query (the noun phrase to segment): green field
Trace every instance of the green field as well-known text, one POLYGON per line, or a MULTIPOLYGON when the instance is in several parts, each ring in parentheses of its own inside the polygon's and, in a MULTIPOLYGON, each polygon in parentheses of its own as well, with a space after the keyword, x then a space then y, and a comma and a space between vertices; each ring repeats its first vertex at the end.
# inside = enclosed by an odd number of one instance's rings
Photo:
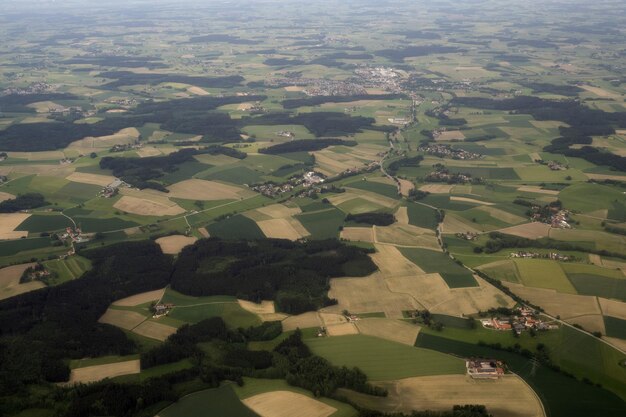
POLYGON ((227 239, 257 239, 266 237, 254 221, 242 215, 235 215, 224 220, 209 224, 207 228, 211 236, 220 237, 227 239))
POLYGON ((298 221, 311 233, 311 238, 316 239, 336 238, 339 233, 339 227, 343 224, 345 217, 344 213, 340 210, 336 208, 331 208, 321 211, 314 211, 305 213, 295 216, 298 221))
POLYGON ((78 255, 74 255, 63 259, 52 260, 44 262, 44 266, 51 272, 56 274, 55 283, 56 284, 75 279, 80 277, 91 268, 91 261, 78 255))
POLYGON ((478 285, 471 272, 462 266, 453 261, 447 254, 430 250, 417 248, 401 248, 398 249, 405 257, 428 273, 433 273, 438 272, 450 288, 474 287, 478 285))
POLYGON ((619 338, 622 339, 626 339, 626 320, 625 320, 610 316, 604 316, 604 322, 606 330, 606 336, 619 338))
POLYGON ((516 259, 515 263, 522 283, 527 286, 542 288, 554 289, 560 292, 575 294, 576 290, 569 281, 560 264, 549 260, 533 259, 516 259))
POLYGON ((258 415, 241 403, 231 385, 225 385, 219 388, 206 390, 187 395, 172 405, 158 412, 160 417, 179 417, 183 416, 188 417, 220 416, 245 417, 258 417, 258 415))
POLYGON ((418 203, 407 203, 407 212, 409 219, 409 224, 416 226, 430 229, 434 230, 437 226, 439 217, 437 212, 431 208, 418 203))
POLYGON ((569 377, 543 366, 538 367, 533 373, 533 368, 528 358, 504 351, 455 340, 436 335, 420 333, 417 340, 417 346, 442 352, 467 357, 473 356, 491 358, 497 358, 506 362, 510 369, 523 378, 535 391, 539 396, 548 414, 555 417, 586 417, 593 415, 612 417, 622 417, 626 411, 626 403, 616 395, 606 390, 569 377))
POLYGON ((390 380, 418 376, 451 374, 464 372, 464 363, 460 359, 445 355, 429 350, 412 347, 370 336, 360 335, 350 335, 348 336, 320 338, 306 340, 306 344, 310 347, 313 353, 327 359, 333 364, 338 366, 357 367, 363 371, 372 380, 390 380))
POLYGON ((373 181, 357 181, 346 184, 346 186, 372 192, 391 198, 397 199, 398 195, 397 186, 373 181))

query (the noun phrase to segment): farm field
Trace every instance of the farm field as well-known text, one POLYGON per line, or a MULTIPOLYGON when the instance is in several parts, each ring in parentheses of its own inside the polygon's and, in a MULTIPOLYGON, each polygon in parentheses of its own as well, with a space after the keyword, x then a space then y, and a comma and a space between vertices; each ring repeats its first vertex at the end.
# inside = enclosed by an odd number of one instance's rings
POLYGON ((584 2, 418 1, 300 2, 296 8, 246 0, 234 4, 196 1, 120 2, 22 0, 3 4, 0 58, 0 413, 8 417, 107 416, 361 417, 375 412, 446 415, 458 404, 485 405, 484 417, 623 417, 626 413, 626 103, 624 5, 616 1, 584 2), (497 381, 475 381, 466 376, 465 359, 476 356, 502 361, 509 372, 497 381), (551 329, 531 322, 517 333, 482 327, 480 319, 514 317, 529 306, 551 329), (369 396, 375 386, 388 389, 388 396, 369 396))

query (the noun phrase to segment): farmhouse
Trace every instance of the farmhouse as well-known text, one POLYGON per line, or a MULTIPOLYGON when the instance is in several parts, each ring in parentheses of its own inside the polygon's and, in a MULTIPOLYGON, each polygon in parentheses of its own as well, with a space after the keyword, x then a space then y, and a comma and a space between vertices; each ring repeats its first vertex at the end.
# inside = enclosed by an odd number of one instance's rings
POLYGON ((467 374, 474 379, 496 379, 504 374, 504 370, 502 362, 492 359, 467 359, 466 364, 467 374))

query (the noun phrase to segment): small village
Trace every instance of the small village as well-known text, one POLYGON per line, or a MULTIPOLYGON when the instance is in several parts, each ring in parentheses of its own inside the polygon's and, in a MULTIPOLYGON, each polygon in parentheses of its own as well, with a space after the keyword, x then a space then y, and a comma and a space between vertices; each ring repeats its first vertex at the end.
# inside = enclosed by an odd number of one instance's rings
POLYGON ((480 159, 484 157, 484 155, 474 152, 466 151, 462 149, 454 148, 451 146, 446 144, 442 145, 436 144, 424 144, 419 147, 418 151, 426 153, 426 154, 436 156, 442 158, 447 158, 457 160, 473 160, 480 159))
POLYGON ((513 331, 518 335, 525 331, 545 331, 558 329, 557 325, 548 323, 541 320, 538 316, 536 311, 526 307, 518 307, 512 311, 512 314, 508 315, 495 315, 489 318, 479 319, 484 328, 500 331, 513 331))
POLYGON ((119 188, 124 187, 130 187, 130 185, 119 179, 115 179, 115 180, 106 186, 99 192, 98 196, 105 198, 109 198, 113 197, 118 194, 119 188))
POLYGON ((480 178, 473 178, 470 174, 466 173, 451 173, 444 165, 440 164, 436 164, 432 167, 436 169, 425 177, 425 181, 432 182, 444 182, 450 184, 480 183, 484 181, 480 178))
POLYGON ((533 252, 523 251, 519 251, 510 253, 509 258, 536 259, 547 259, 565 262, 569 262, 577 260, 575 257, 554 252, 544 253, 533 252))

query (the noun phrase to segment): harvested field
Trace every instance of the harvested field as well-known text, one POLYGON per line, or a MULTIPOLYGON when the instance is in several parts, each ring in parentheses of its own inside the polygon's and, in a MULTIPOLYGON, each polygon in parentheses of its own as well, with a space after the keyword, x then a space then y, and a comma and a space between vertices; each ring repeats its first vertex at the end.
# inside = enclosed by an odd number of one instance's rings
POLYGON ((263 300, 261 303, 256 303, 249 301, 238 299, 238 303, 243 309, 259 316, 262 321, 271 321, 282 320, 288 317, 286 314, 276 313, 275 308, 274 302, 272 301, 263 300))
POLYGON ((254 103, 248 102, 243 102, 245 103, 240 103, 238 104, 236 109, 239 111, 246 111, 254 107, 254 103))
POLYGON ((22 165, 12 165, 0 167, 0 175, 8 175, 12 173, 16 173, 30 175, 36 174, 51 177, 64 178, 71 174, 74 170, 73 166, 56 164, 56 165, 45 164, 35 165, 26 164, 22 165))
POLYGON ((192 94, 203 96, 210 95, 210 93, 203 89, 199 87, 195 86, 188 87, 186 91, 192 94))
POLYGON ((593 264, 598 266, 602 266, 602 259, 600 255, 594 254, 588 254, 589 261, 593 264))
POLYGON ((603 315, 615 317, 626 321, 626 303, 620 301, 607 299, 598 297, 598 299, 603 315))
POLYGON ((140 373, 140 359, 135 360, 99 365, 90 366, 86 367, 73 369, 70 375, 69 384, 94 382, 102 380, 106 378, 113 378, 119 376, 140 373))
POLYGON ((257 224, 266 237, 271 238, 287 239, 292 240, 297 240, 309 234, 306 230, 297 220, 292 218, 288 219, 274 219, 257 221, 257 224))
POLYGON ((15 195, 8 193, 4 192, 0 192, 0 202, 15 198, 15 195))
POLYGON ((0 240, 5 239, 17 239, 28 235, 28 231, 15 231, 14 229, 18 227, 24 221, 31 216, 31 214, 25 213, 2 213, 0 216, 0 240))
POLYGON ((451 196, 450 201, 466 202, 469 203, 481 205, 486 206, 490 206, 495 204, 493 203, 487 202, 465 197, 451 196))
POLYGON ((409 196, 410 191, 414 190, 415 186, 413 182, 408 180, 403 179, 399 179, 400 187, 400 191, 402 195, 406 197, 409 196))
POLYGON ((601 174, 585 173, 585 174, 589 179, 602 180, 611 180, 622 181, 626 181, 626 176, 624 175, 613 175, 601 174))
POLYGON ((493 307, 512 307, 515 303, 512 299, 480 278, 474 276, 479 285, 478 287, 450 289, 438 273, 413 276, 393 277, 386 280, 388 287, 392 292, 405 294, 411 296, 420 304, 433 313, 445 314, 455 316, 474 314, 480 311, 485 311, 493 307))
POLYGON ((387 208, 393 208, 398 205, 398 201, 392 198, 386 197, 380 194, 363 190, 353 188, 349 190, 353 193, 354 198, 361 198, 365 200, 369 201, 387 208))
POLYGON ((115 306, 132 307, 136 306, 150 302, 160 300, 165 292, 165 288, 161 289, 155 290, 142 293, 138 294, 118 300, 111 304, 115 306))
POLYGON ((256 395, 242 400, 245 405, 262 417, 291 417, 295 416, 302 417, 325 417, 329 416, 337 411, 337 409, 314 399, 301 394, 289 391, 273 391, 256 395))
POLYGON ((536 305, 540 306, 549 314, 554 316, 560 315, 561 319, 566 320, 575 317, 587 315, 598 315, 602 314, 596 297, 571 294, 559 293, 554 290, 528 287, 519 284, 509 283, 508 285, 515 294, 527 300, 536 305))
POLYGON ((500 232, 525 238, 534 239, 538 239, 543 237, 547 237, 550 231, 550 225, 543 223, 537 222, 533 222, 510 227, 499 230, 500 232))
POLYGON ((606 334, 604 319, 602 315, 598 314, 594 315, 583 315, 567 319, 566 322, 582 326, 586 330, 592 332, 599 332, 602 334, 606 334))
POLYGON ((437 141, 444 141, 459 140, 463 140, 465 139, 465 135, 461 131, 455 130, 451 130, 453 131, 445 131, 440 133, 435 139, 437 141))
POLYGON ((273 204, 268 206, 258 208, 257 211, 273 219, 284 218, 290 217, 301 213, 300 207, 295 207, 291 208, 281 204, 273 204))
POLYGON ((403 318, 402 311, 408 310, 423 309, 424 307, 417 302, 413 297, 405 293, 393 293, 387 286, 386 281, 382 274, 377 272, 367 277, 357 278, 335 278, 330 281, 331 288, 328 294, 329 298, 334 298, 338 300, 338 304, 324 309, 325 312, 340 312, 345 309, 356 314, 363 313, 384 312, 386 317, 398 319, 403 318))
POLYGON ((539 193, 540 194, 554 195, 555 196, 559 194, 559 191, 555 190, 542 189, 541 187, 537 186, 523 186, 516 189, 521 192, 539 193))
POLYGON ((402 246, 408 246, 419 247, 438 250, 440 248, 434 231, 410 225, 402 225, 397 223, 393 225, 381 227, 377 226, 373 226, 374 232, 375 242, 391 244, 402 246))
POLYGON ((609 337, 603 336, 602 339, 608 341, 614 347, 623 352, 626 352, 626 340, 613 337, 609 337))
POLYGON ((347 335, 358 334, 359 332, 357 328, 354 323, 349 323, 345 323, 335 324, 327 326, 326 325, 326 329, 328 336, 343 336, 347 335))
POLYGON ((517 224, 526 221, 526 218, 514 214, 494 207, 481 206, 476 209, 489 213, 488 214, 494 218, 510 224, 517 224))
POLYGON ((454 185, 442 184, 428 184, 420 187, 419 190, 427 192, 434 194, 449 194, 451 190, 455 187, 454 185))
POLYGON ((115 203, 113 207, 124 212, 140 215, 151 216, 171 216, 184 213, 184 209, 173 202, 169 202, 169 204, 165 204, 149 200, 131 196, 124 196, 115 203))
POLYGON ((359 332, 366 335, 374 336, 411 346, 414 346, 416 340, 420 330, 419 326, 413 325, 403 321, 384 318, 368 318, 355 322, 359 332))
POLYGON ((208 231, 205 227, 202 227, 197 229, 200 234, 201 234, 203 238, 209 238, 210 236, 209 232, 208 231))
POLYGON ((36 265, 33 263, 27 263, 29 264, 14 265, 0 269, 0 300, 12 297, 24 293, 45 287, 45 284, 39 281, 33 281, 26 283, 20 284, 20 279, 22 275, 27 268, 36 265))
POLYGON ((117 144, 130 144, 135 142, 140 136, 140 132, 135 128, 125 128, 112 135, 96 137, 86 137, 77 141, 72 142, 68 147, 68 149, 75 149, 84 152, 90 152, 96 149, 109 148, 117 144))
POLYGON ((145 146, 138 149, 136 151, 137 155, 141 158, 151 157, 158 156, 162 155, 162 154, 161 150, 153 146, 145 146))
POLYGON ((622 97, 617 93, 608 91, 602 88, 592 86, 588 85, 580 85, 579 87, 600 97, 606 98, 619 99, 622 97))
POLYGON ((389 245, 376 244, 376 253, 369 255, 376 264, 384 277, 393 276, 398 276, 423 274, 424 271, 405 257, 402 254, 395 246, 389 245))
POLYGON ((111 325, 127 330, 132 330, 143 322, 147 319, 147 317, 137 312, 125 310, 121 310, 109 308, 98 321, 101 323, 111 324, 111 325))
POLYGON ((399 224, 407 225, 409 222, 408 210, 406 206, 402 207, 399 207, 395 214, 396 219, 399 224))
POLYGON ((209 201, 214 200, 238 200, 242 198, 253 194, 253 192, 235 186, 224 184, 219 182, 196 179, 189 179, 174 184, 168 187, 170 191, 169 195, 174 198, 209 201))
POLYGON ((283 88, 286 90, 284 91, 293 92, 298 92, 302 91, 306 89, 306 87, 302 86, 287 86, 283 88))
POLYGON ((192 236, 172 235, 173 236, 168 236, 157 239, 156 242, 160 246, 163 253, 166 254, 178 254, 185 247, 191 245, 197 241, 197 238, 192 236))
POLYGON ((385 387, 389 392, 388 397, 378 397, 370 396, 343 389, 339 392, 347 395, 351 400, 366 408, 372 408, 386 412, 402 412, 409 413, 413 410, 421 410, 448 411, 456 404, 481 404, 486 406, 490 413, 497 417, 545 417, 544 409, 538 397, 530 387, 517 375, 507 375, 497 380, 475 380, 465 375, 440 375, 409 378, 376 384, 385 387))
POLYGON ((174 327, 153 321, 145 321, 131 331, 137 334, 154 339, 162 341, 166 340, 170 335, 174 334, 178 330, 174 327))
POLYGON ((101 186, 102 187, 106 186, 112 183, 116 178, 112 176, 106 175, 94 174, 88 173, 74 172, 65 178, 68 180, 74 182, 101 186))
POLYGON ((340 234, 340 238, 351 241, 374 242, 374 233, 372 227, 344 227, 340 234))
POLYGON ((288 317, 282 321, 283 331, 287 331, 294 330, 297 328, 301 329, 315 327, 320 327, 322 323, 318 313, 316 312, 307 312, 302 314, 288 317))
POLYGON ((342 314, 322 312, 320 312, 320 317, 324 326, 328 326, 348 323, 348 319, 342 314))
POLYGON ((481 231, 469 223, 464 219, 458 217, 452 214, 446 214, 441 228, 443 233, 447 234, 462 233, 470 232, 475 233, 480 233, 481 231))

